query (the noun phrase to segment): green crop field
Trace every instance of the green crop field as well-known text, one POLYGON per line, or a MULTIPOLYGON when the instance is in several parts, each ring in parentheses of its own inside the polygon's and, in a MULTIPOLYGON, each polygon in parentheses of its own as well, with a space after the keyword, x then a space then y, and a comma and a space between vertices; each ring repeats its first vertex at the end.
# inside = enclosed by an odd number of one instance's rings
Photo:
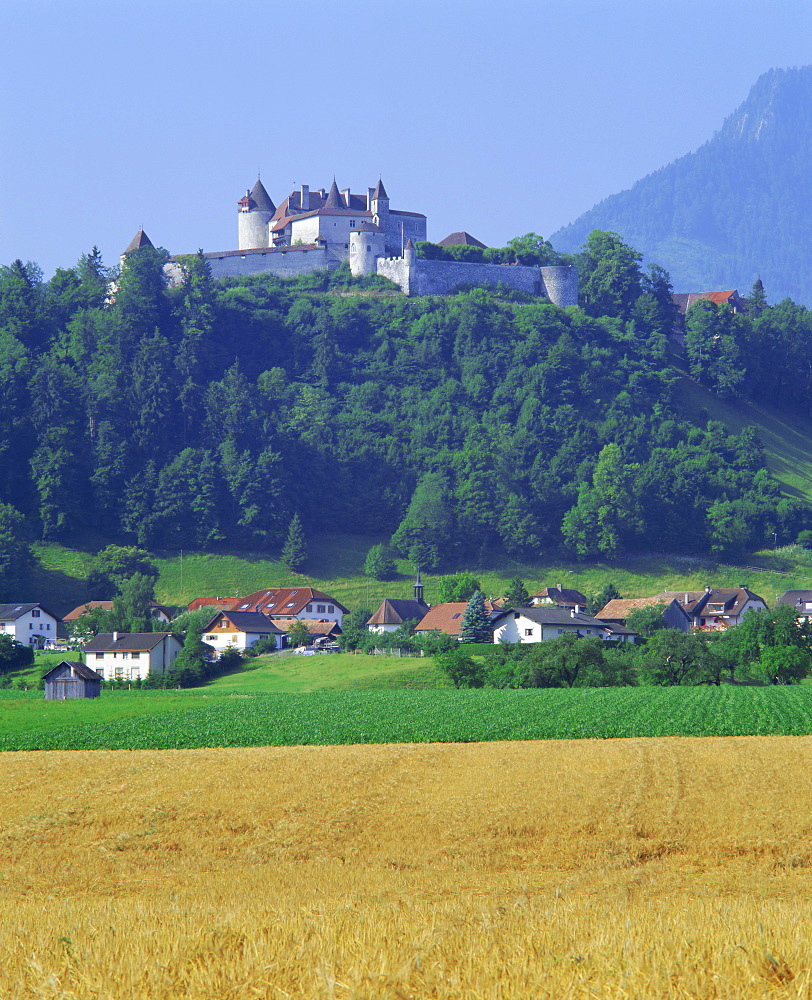
POLYGON ((660 688, 545 690, 397 690, 323 691, 306 694, 225 695, 198 691, 176 692, 105 692, 100 700, 45 702, 39 693, 0 692, 0 750, 152 749, 245 746, 323 745, 375 743, 461 742, 666 736, 812 735, 812 687, 741 688, 726 686, 718 688, 660 688))

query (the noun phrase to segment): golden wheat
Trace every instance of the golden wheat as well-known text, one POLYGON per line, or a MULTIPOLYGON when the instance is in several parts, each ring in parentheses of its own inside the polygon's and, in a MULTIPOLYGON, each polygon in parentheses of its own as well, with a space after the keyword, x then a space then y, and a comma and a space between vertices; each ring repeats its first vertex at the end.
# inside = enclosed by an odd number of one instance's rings
POLYGON ((490 998, 502 1000, 537 998, 673 998, 812 997, 812 801, 812 738, 772 738, 569 741, 537 743, 6 754, 0 760, 0 999, 217 1000, 221 998, 490 998))

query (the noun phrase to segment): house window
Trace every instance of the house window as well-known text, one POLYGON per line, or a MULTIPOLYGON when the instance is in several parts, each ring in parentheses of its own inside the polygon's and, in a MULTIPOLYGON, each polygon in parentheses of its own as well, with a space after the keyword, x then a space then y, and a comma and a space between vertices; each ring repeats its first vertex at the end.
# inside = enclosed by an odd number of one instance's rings
POLYGON ((266 634, 260 634, 259 637, 260 640, 268 639, 270 635, 266 634))
POLYGON ((517 620, 520 618, 520 614, 519 612, 515 612, 514 615, 514 619, 517 620))
POLYGON ((5 632, 6 630, 6 624, 7 623, 4 622, 0 623, 0 632, 5 632))
POLYGON ((238 639, 238 635, 235 634, 231 636, 231 639, 233 643, 236 643, 238 639))
POLYGON ((140 652, 133 652, 131 655, 133 660, 134 659, 140 659, 140 652))
POLYGON ((40 611, 36 609, 32 610, 31 614, 33 618, 39 618, 40 616, 40 611))
POLYGON ((308 604, 306 608, 307 613, 308 612, 312 612, 313 608, 313 606, 312 604, 308 604))
POLYGON ((207 635, 206 637, 206 641, 211 641, 216 640, 217 636, 215 635, 207 635))
POLYGON ((47 623, 46 626, 46 630, 50 631, 51 627, 50 623, 47 623))
POLYGON ((34 626, 33 623, 29 623, 29 630, 33 630, 34 626))
POLYGON ((325 605, 317 605, 317 613, 324 613, 325 611, 325 605))
POLYGON ((104 654, 100 652, 96 652, 94 655, 96 660, 100 660, 104 658, 104 654))
POLYGON ((328 605, 327 608, 328 613, 333 613, 334 611, 334 606, 332 605, 328 605))
POLYGON ((122 655, 122 659, 127 660, 125 659, 129 659, 129 653, 127 652, 123 652, 122 655))
POLYGON ((524 633, 526 637, 532 637, 533 635, 533 629, 531 628, 526 628, 524 633))

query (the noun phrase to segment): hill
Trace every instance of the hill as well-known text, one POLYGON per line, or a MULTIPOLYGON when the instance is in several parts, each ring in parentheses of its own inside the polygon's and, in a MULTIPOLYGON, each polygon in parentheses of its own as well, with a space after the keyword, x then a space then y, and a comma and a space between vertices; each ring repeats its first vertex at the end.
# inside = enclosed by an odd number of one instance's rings
POLYGON ((615 231, 649 259, 668 269, 677 292, 736 287, 745 295, 759 276, 773 302, 788 297, 805 304, 812 305, 812 257, 808 235, 812 226, 812 190, 805 181, 812 152, 812 66, 794 69, 772 69, 757 80, 745 102, 728 117, 717 134, 700 148, 638 181, 631 189, 611 196, 550 237, 557 249, 575 253, 593 229, 615 231))

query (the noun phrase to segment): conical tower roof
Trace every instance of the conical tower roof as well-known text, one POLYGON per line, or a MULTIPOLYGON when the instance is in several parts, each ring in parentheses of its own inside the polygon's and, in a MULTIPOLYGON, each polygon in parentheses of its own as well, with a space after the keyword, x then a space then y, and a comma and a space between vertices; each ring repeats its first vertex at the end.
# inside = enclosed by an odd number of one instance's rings
POLYGON ((373 199, 388 199, 388 195, 385 189, 381 179, 379 178, 375 189, 373 193, 373 199))
POLYGON ((326 209, 343 209, 345 206, 341 195, 337 187, 335 177, 323 207, 326 209))
POLYGON ((139 229, 134 237, 124 251, 124 254, 146 246, 153 247, 153 245, 149 238, 143 229, 139 229))
POLYGON ((276 208, 259 177, 250 193, 250 197, 253 202, 256 209, 267 212, 274 213, 276 208))

